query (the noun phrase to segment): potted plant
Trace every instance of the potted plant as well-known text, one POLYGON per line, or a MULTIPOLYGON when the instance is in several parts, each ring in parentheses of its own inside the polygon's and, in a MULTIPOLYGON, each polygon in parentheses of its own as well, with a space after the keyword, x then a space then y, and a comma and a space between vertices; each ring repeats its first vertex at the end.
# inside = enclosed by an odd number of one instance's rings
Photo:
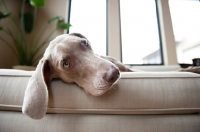
POLYGON ((19 18, 20 24, 17 24, 16 20, 13 18, 11 13, 7 7, 5 1, 1 0, 1 5, 2 3, 5 9, 5 13, 0 11, 0 20, 5 19, 9 19, 11 23, 11 27, 4 27, 0 25, 0 30, 7 35, 12 39, 12 43, 10 43, 1 36, 0 37, 0 41, 1 41, 10 48, 16 57, 19 64, 19 65, 28 66, 34 66, 37 64, 38 60, 42 55, 39 52, 44 46, 50 42, 52 36, 58 28, 60 28, 64 30, 69 30, 71 24, 67 23, 66 24, 61 16, 57 16, 47 21, 46 26, 44 26, 42 30, 38 33, 36 34, 35 30, 37 14, 37 8, 40 7, 44 7, 46 2, 45 0, 22 0, 21 12, 19 14, 19 18), (52 23, 56 24, 56 28, 51 30, 51 32, 46 32, 50 25, 50 24, 54 24, 52 23), (27 42, 26 37, 27 34, 31 34, 33 39, 32 40, 34 41, 31 41, 27 42), (26 11, 24 7, 29 6, 29 8, 32 8, 32 10, 26 11), (46 35, 46 36, 42 41, 42 36, 46 35))

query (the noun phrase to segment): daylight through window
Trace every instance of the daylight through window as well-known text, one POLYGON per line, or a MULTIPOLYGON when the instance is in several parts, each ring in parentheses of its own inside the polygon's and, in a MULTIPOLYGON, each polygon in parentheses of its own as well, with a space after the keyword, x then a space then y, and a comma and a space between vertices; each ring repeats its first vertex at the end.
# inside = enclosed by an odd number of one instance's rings
POLYGON ((200 58, 200 1, 198 0, 169 0, 170 12, 171 12, 172 22, 174 33, 176 45, 177 58, 179 63, 187 63, 192 64, 192 59, 195 58, 200 58))
POLYGON ((95 53, 102 55, 106 55, 106 30, 106 0, 71 0, 70 22, 72 25, 72 27, 70 29, 70 33, 73 32, 77 32, 82 34, 87 37, 87 38, 90 42, 95 53))
POLYGON ((122 52, 122 59, 123 63, 128 64, 163 64, 162 57, 161 46, 158 27, 158 23, 155 0, 120 0, 120 4, 121 30, 122 52))

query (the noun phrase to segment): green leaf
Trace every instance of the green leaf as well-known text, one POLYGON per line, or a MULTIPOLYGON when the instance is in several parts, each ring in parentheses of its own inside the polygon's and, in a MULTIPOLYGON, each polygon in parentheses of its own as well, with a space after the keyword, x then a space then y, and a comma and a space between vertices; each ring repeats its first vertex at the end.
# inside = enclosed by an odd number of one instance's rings
POLYGON ((35 7, 44 7, 46 2, 44 1, 46 0, 30 0, 30 4, 35 7))
POLYGON ((69 23, 61 22, 58 24, 58 28, 59 27, 65 30, 69 30, 69 29, 72 25, 69 23))
POLYGON ((32 13, 31 12, 27 12, 21 15, 24 15, 24 27, 26 32, 29 33, 33 30, 34 17, 32 13))
POLYGON ((3 28, 4 27, 0 26, 0 30, 3 30, 3 28))
POLYGON ((49 24, 57 20, 58 21, 62 21, 63 19, 63 17, 61 16, 57 16, 53 18, 51 18, 48 22, 49 24))
POLYGON ((7 13, 0 12, 0 20, 7 17, 11 15, 11 13, 9 12, 5 12, 7 13))

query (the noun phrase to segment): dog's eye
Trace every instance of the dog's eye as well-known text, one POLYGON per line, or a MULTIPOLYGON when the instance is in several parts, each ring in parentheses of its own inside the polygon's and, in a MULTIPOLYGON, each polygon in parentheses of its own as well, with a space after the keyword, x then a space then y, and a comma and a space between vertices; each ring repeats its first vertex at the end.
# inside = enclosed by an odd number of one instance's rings
POLYGON ((70 63, 68 61, 64 61, 63 64, 63 65, 65 68, 69 68, 70 67, 70 63))
POLYGON ((87 48, 88 44, 87 40, 83 40, 82 42, 84 46, 85 45, 87 48))

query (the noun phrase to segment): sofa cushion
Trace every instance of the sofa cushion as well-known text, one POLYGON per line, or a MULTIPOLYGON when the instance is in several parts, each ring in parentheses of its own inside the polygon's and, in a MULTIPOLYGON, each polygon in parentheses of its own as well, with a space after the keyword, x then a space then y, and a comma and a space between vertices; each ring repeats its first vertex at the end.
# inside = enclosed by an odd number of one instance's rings
MULTIPOLYGON (((192 73, 180 72, 131 72, 127 73, 121 73, 121 78, 119 81, 112 89, 102 96, 96 97, 86 94, 84 90, 75 84, 69 84, 65 83, 58 79, 54 79, 51 84, 49 88, 49 96, 48 113, 87 113, 110 114, 157 114, 196 113, 200 113, 200 75, 192 73)), ((6 110, 21 111, 25 89, 29 79, 33 72, 27 71, 14 70, 10 70, 0 69, 0 110, 6 110)))
POLYGON ((0 111, 0 132, 200 132, 200 115, 193 114, 187 115, 129 115, 121 115, 85 114, 47 114, 43 119, 35 121, 23 115, 19 112, 11 111, 0 111))

